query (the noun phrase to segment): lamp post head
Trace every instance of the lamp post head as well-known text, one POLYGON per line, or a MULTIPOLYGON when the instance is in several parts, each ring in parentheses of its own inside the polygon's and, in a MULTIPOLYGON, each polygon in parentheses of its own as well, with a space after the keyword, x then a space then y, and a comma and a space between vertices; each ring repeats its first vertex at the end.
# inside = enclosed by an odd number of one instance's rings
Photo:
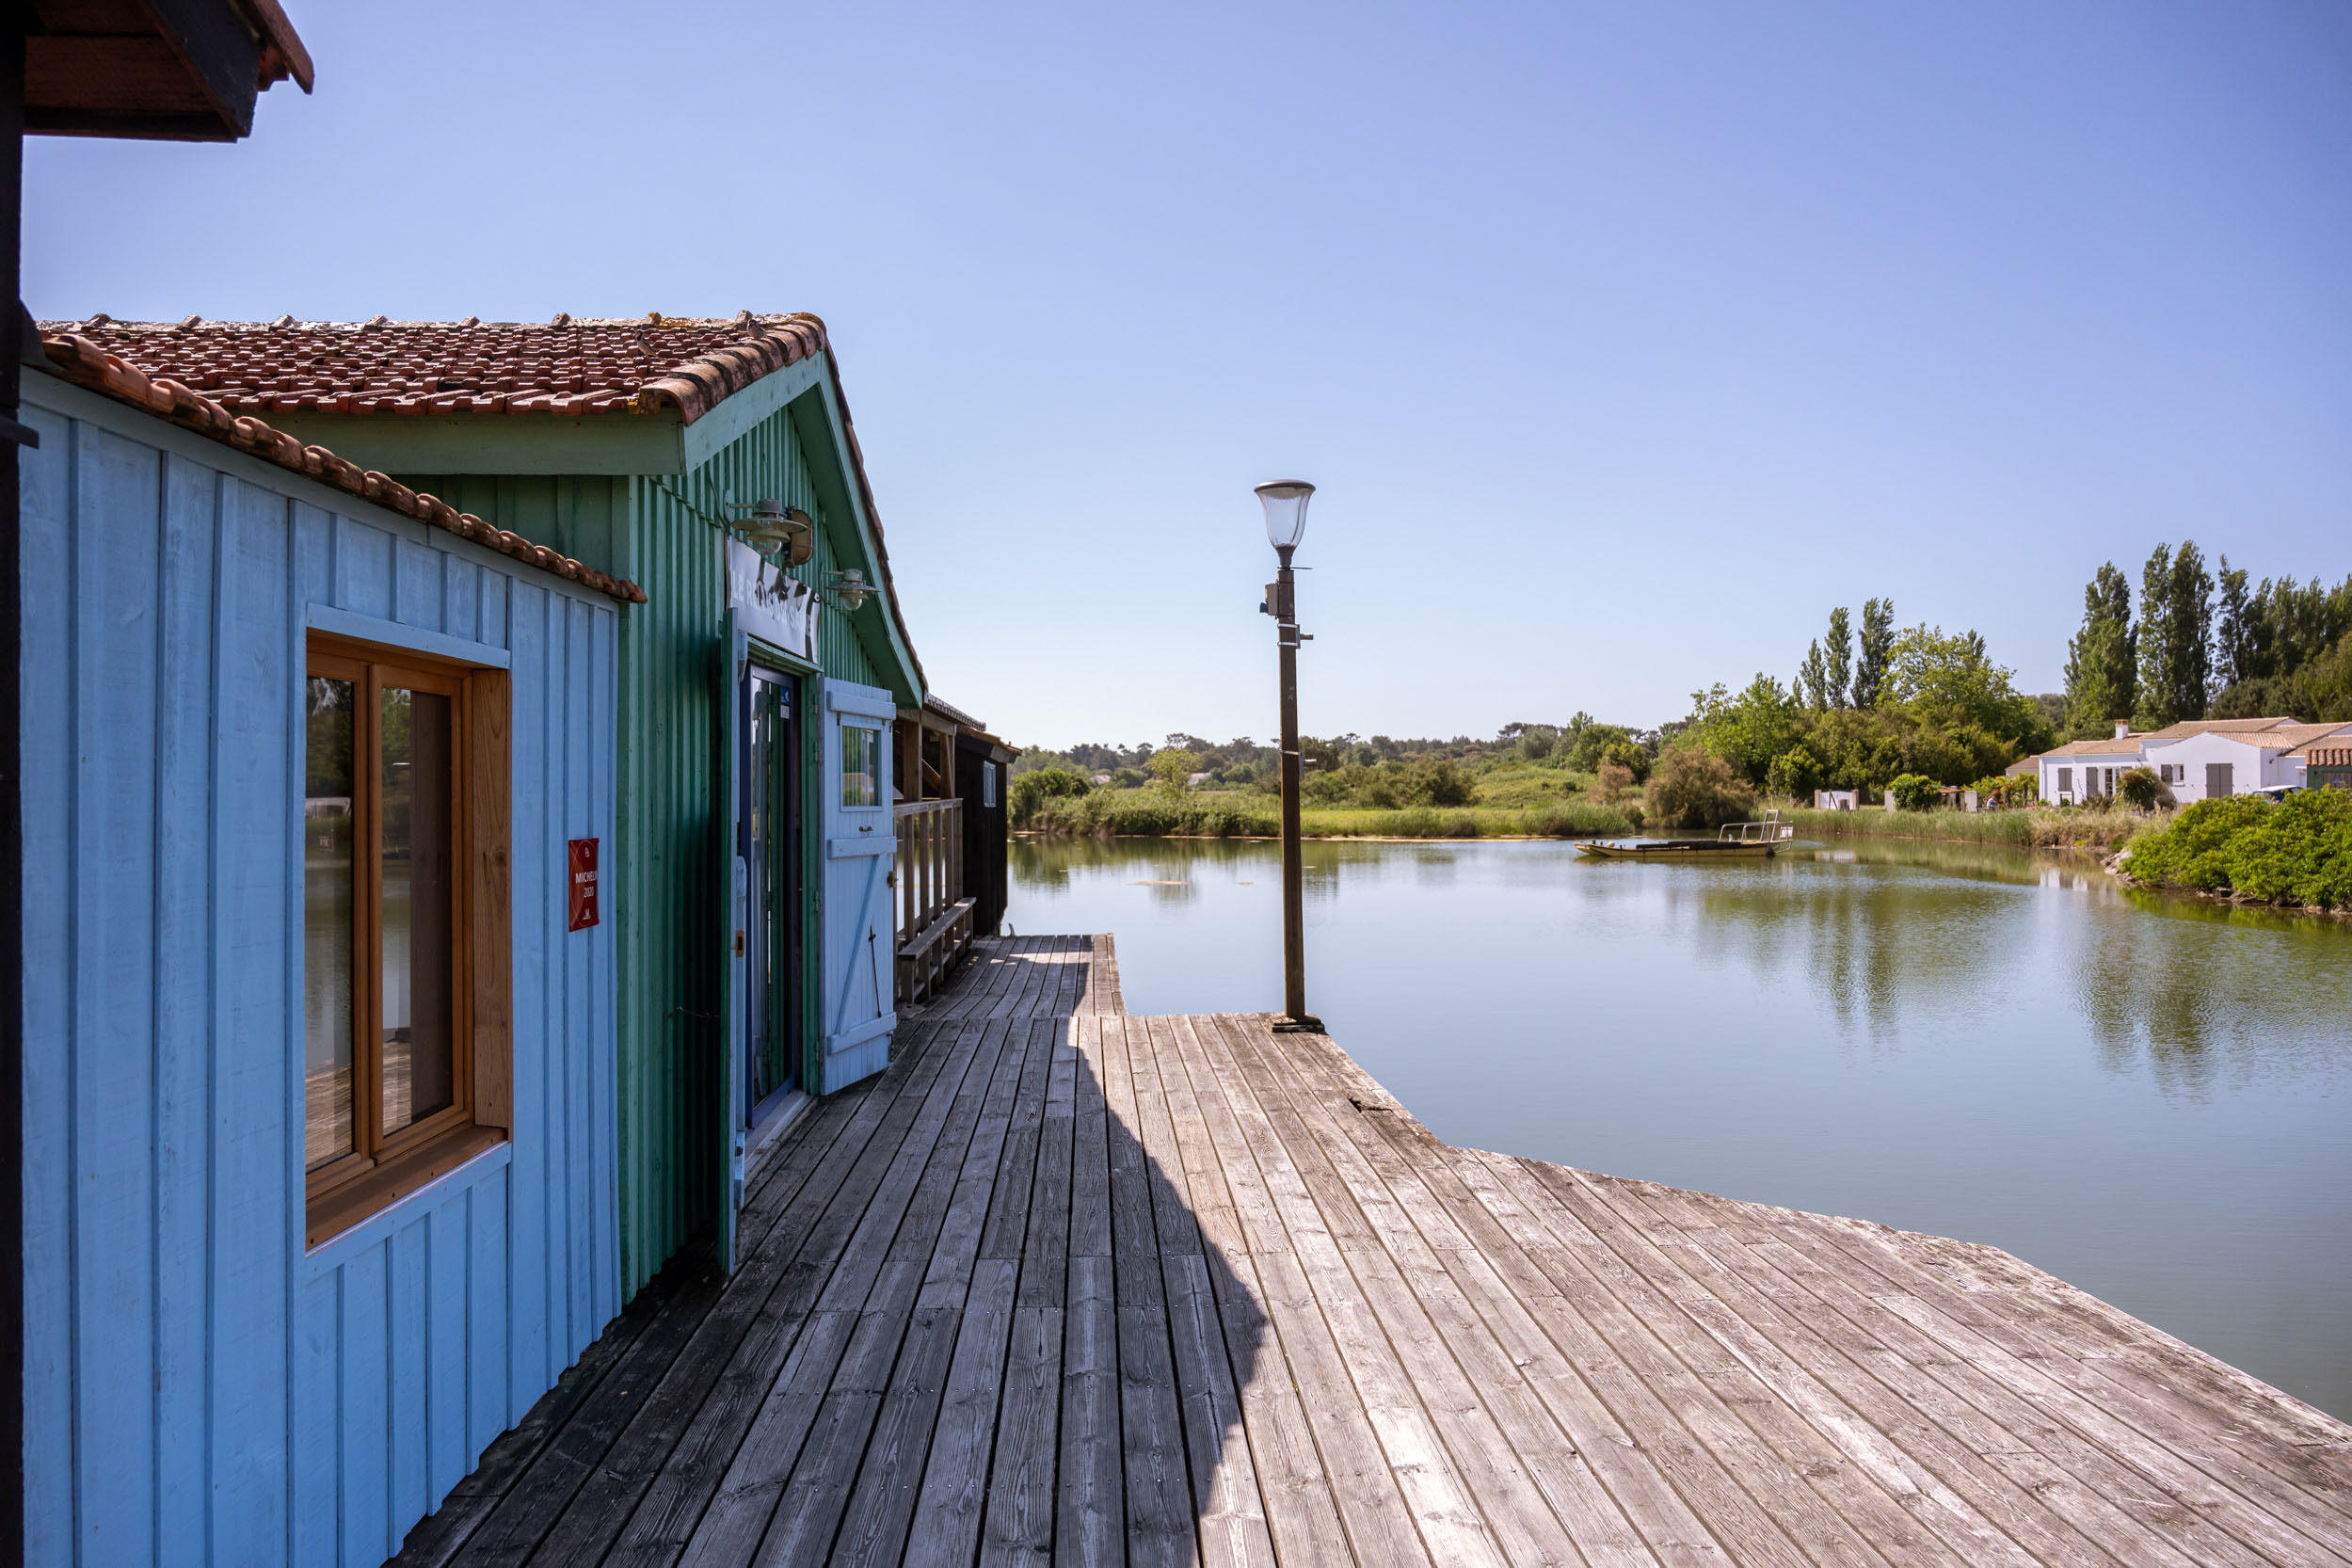
POLYGON ((1267 536, 1272 546, 1286 555, 1297 546, 1303 537, 1308 502, 1316 488, 1311 483, 1295 480, 1279 480, 1261 484, 1254 488, 1264 508, 1267 536))

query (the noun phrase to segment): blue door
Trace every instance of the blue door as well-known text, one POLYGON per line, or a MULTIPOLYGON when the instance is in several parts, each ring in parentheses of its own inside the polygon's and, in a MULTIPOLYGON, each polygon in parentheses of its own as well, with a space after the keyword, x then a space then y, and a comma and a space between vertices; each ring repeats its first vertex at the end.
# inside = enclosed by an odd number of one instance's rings
POLYGON ((889 739, 896 705, 888 691, 829 680, 824 684, 822 814, 824 847, 822 898, 823 1023, 817 1092, 832 1093, 882 1069, 888 1063, 889 1036, 895 1026, 895 941, 890 878, 895 850, 889 739))

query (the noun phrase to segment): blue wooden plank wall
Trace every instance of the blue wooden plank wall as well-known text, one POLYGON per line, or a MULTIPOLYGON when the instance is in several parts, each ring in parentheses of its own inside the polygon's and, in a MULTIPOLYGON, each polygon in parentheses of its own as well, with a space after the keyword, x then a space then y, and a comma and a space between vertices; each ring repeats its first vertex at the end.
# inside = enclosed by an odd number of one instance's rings
POLYGON ((610 601, 34 372, 25 397, 42 445, 25 455, 23 543, 25 866, 26 1560, 41 1564, 378 1564, 618 1312, 613 924, 568 934, 563 840, 614 834, 617 614, 610 601), (312 1253, 303 1247, 299 684, 306 625, 340 611, 387 623, 377 640, 474 653, 511 669, 515 1116, 509 1144, 312 1253))

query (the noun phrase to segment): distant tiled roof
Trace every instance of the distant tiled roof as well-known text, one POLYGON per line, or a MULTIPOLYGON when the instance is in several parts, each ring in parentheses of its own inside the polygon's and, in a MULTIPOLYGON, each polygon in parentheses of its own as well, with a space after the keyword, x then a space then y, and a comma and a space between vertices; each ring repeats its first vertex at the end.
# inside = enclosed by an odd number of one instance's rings
POLYGON ((43 332, 75 334, 154 375, 168 376, 239 412, 488 412, 560 415, 674 409, 688 424, 756 380, 826 349, 823 321, 805 313, 756 316, 747 311, 727 320, 664 317, 575 319, 560 314, 551 322, 393 322, 380 316, 364 323, 276 322, 120 322, 100 314, 83 322, 45 323, 43 332))
POLYGON ((2120 739, 2111 737, 2069 743, 2040 754, 2041 758, 2067 758, 2082 756, 2139 755, 2143 752, 2143 743, 2152 737, 2137 734, 2120 739))
POLYGON ((51 368, 62 378, 125 402, 184 427, 366 500, 405 514, 627 602, 646 603, 648 596, 633 583, 616 579, 424 494, 411 490, 373 471, 364 471, 323 447, 305 444, 251 415, 240 416, 178 381, 148 374, 84 336, 43 334, 41 345, 51 368))
POLYGON ((2352 724, 2328 723, 2295 727, 2296 745, 2285 755, 2323 765, 2341 765, 2340 761, 2323 760, 2333 753, 2346 749, 2340 744, 2331 746, 2328 743, 2340 743, 2352 738, 2352 724))
POLYGON ((2238 719, 2181 721, 2150 733, 2147 738, 2153 740, 2173 741, 2207 734, 2217 734, 2239 738, 2294 724, 2294 720, 2286 715, 2238 719))
POLYGON ((2301 757, 2310 766, 2326 767, 2352 766, 2352 746, 2341 746, 2324 747, 2308 745, 2290 755, 2301 757))

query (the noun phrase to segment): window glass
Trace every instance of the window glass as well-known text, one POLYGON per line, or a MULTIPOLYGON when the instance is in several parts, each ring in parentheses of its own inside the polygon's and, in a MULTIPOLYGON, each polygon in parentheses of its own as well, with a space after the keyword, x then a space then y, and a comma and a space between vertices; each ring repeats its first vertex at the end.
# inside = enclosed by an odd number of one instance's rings
POLYGON ((381 691, 381 1016, 383 1064, 382 1129, 389 1136, 454 1102, 454 931, 453 703, 442 694, 387 685, 381 691))
POLYGON ((840 804, 844 808, 872 808, 878 804, 877 766, 880 754, 880 733, 877 728, 847 725, 841 728, 841 785, 840 804))
POLYGON ((302 828, 305 883, 304 1005, 306 1123, 305 1165, 309 1171, 354 1151, 353 1030, 355 955, 355 687, 353 681, 314 677, 309 680, 306 753, 306 795, 302 828))
POLYGON ((982 805, 984 808, 994 808, 998 803, 998 786, 999 765, 992 761, 982 764, 982 805))

